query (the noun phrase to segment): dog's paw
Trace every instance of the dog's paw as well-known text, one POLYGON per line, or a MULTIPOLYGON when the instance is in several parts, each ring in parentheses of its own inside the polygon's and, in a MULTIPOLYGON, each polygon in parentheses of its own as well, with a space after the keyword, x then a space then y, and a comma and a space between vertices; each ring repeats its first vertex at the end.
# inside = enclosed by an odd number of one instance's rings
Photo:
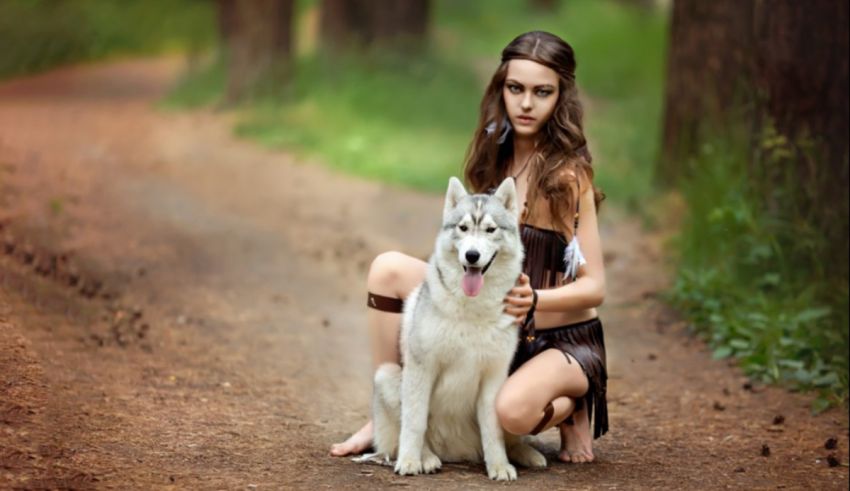
POLYGON ((421 459, 417 459, 406 457, 399 457, 394 468, 395 472, 400 475, 417 475, 423 473, 423 463, 421 459))
POLYGON ((438 471, 442 468, 442 463, 439 457, 430 451, 425 451, 422 460, 422 468, 425 473, 433 473, 438 471))
POLYGON ((526 443, 518 443, 509 449, 508 454, 509 459, 515 463, 528 468, 543 468, 547 466, 547 460, 543 454, 531 446, 526 443))
POLYGON ((501 463, 487 464, 488 475, 490 479, 502 481, 513 481, 517 479, 517 473, 515 467, 506 461, 507 462, 501 463))

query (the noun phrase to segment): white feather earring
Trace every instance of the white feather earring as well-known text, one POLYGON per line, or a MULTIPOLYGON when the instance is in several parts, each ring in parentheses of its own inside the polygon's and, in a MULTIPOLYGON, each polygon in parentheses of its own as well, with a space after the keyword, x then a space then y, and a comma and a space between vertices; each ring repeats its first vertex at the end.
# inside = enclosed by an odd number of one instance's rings
MULTIPOLYGON (((497 144, 502 144, 505 142, 508 135, 513 128, 506 116, 503 120, 503 130, 498 139, 497 140, 497 144)), ((497 126, 495 121, 488 124, 485 128, 485 132, 489 135, 493 134, 496 130, 497 126)))

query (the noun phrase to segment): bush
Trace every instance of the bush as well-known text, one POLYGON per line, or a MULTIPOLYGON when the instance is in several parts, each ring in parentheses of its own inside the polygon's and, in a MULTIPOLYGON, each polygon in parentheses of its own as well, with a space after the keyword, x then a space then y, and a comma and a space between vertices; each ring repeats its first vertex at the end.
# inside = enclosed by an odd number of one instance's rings
MULTIPOLYGON (((806 206, 803 187, 793 176, 796 162, 791 145, 768 127, 761 138, 760 162, 753 163, 748 140, 731 136, 711 139, 689 163, 695 171, 681 188, 689 208, 682 232, 675 245, 680 254, 680 269, 668 299, 692 321, 694 328, 710 342, 716 358, 737 357, 746 373, 766 381, 784 383, 798 389, 816 389, 821 395, 815 402, 816 410, 846 400, 848 385, 848 306, 847 256, 837 258, 831 232, 816 229, 807 215, 817 208, 806 206), (788 178, 777 178, 777 172, 793 174, 788 178), (766 177, 761 169, 770 169, 772 176, 766 177)), ((812 148, 803 141, 798 141, 792 148, 812 148)))

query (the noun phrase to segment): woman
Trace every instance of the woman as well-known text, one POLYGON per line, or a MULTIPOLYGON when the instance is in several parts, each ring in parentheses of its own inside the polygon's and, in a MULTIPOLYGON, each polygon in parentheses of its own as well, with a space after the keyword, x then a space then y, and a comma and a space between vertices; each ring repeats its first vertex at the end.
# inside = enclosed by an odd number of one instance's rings
MULTIPOLYGON (((592 184, 593 173, 582 127, 582 111, 575 84, 575 61, 572 48, 557 36, 536 30, 519 36, 502 51, 502 61, 484 94, 478 127, 466 158, 465 177, 474 192, 487 192, 509 175, 515 178, 519 197, 525 204, 521 219, 522 240, 527 253, 521 278, 505 299, 506 312, 516 316, 521 328, 518 350, 509 377, 497 396, 496 407, 503 430, 516 434, 535 434, 559 424, 562 439, 560 460, 579 463, 593 461, 592 440, 607 432, 605 353, 602 326, 595 311, 605 296, 605 277, 595 209, 604 197, 592 184), (524 322, 534 306, 532 320, 524 322)), ((379 255, 372 263, 368 277, 368 319, 374 368, 385 362, 399 363, 398 340, 402 301, 424 279, 426 262, 394 251, 379 255)), ((332 447, 331 454, 339 456, 362 452, 372 444, 372 421, 347 440, 332 447)))

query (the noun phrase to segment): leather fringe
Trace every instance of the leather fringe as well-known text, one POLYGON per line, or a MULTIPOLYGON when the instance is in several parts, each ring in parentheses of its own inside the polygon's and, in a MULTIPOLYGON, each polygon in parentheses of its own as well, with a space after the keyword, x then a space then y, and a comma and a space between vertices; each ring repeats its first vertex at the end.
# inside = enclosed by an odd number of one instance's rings
POLYGON ((607 378, 606 358, 602 322, 597 318, 582 322, 548 329, 540 329, 536 331, 537 339, 531 343, 525 343, 522 337, 511 369, 511 373, 528 360, 537 354, 549 348, 555 348, 571 356, 578 362, 588 379, 589 385, 588 391, 580 401, 587 408, 593 427, 594 438, 598 438, 606 433, 609 428, 606 394, 607 390, 607 378))

